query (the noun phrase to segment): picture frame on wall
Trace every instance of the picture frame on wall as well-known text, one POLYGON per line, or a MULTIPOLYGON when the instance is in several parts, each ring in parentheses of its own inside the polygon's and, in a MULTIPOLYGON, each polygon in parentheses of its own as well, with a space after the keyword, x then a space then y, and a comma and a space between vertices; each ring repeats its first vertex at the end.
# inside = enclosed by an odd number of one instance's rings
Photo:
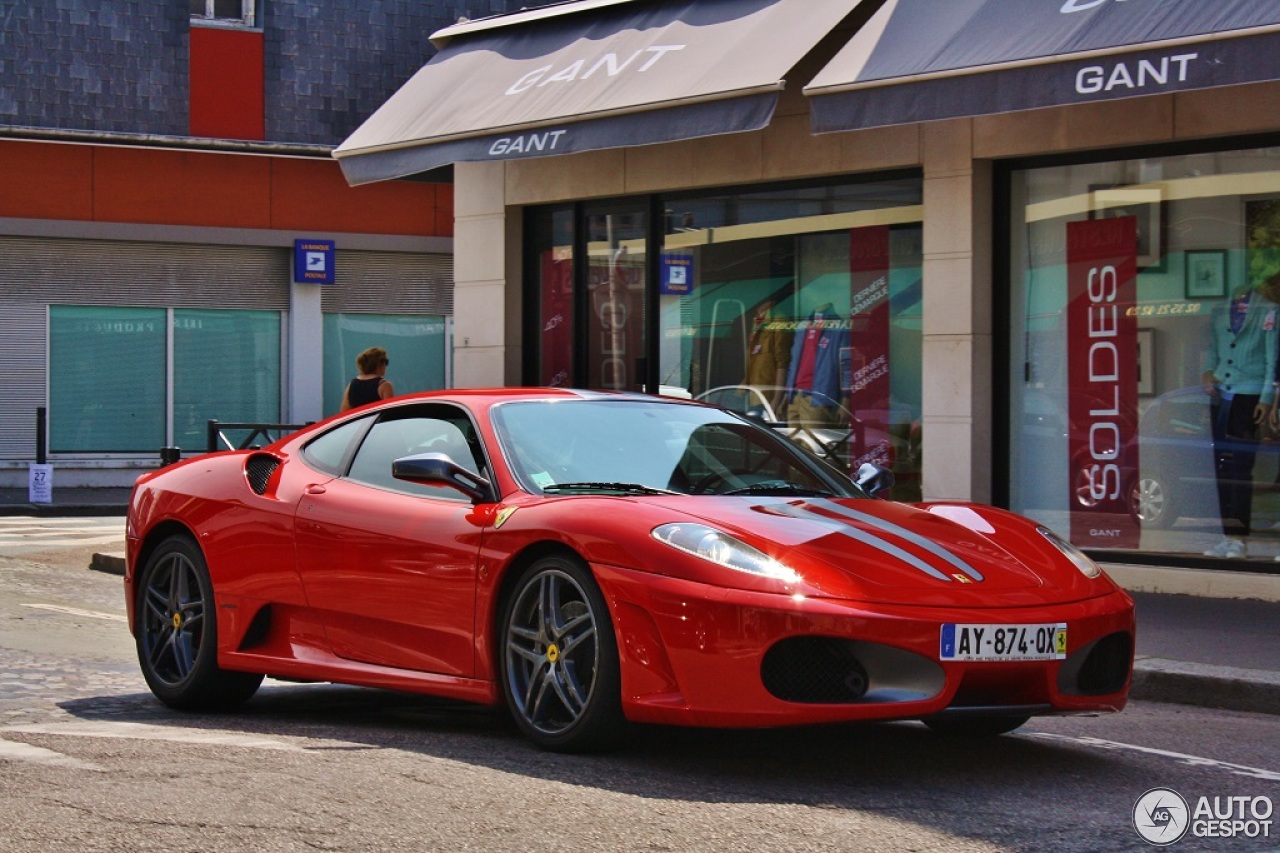
POLYGON ((1185 255, 1185 295, 1187 299, 1201 299, 1220 298, 1227 295, 1227 252, 1223 250, 1188 250, 1185 255))
POLYGON ((1149 187, 1122 185, 1090 185, 1090 207, 1088 215, 1089 220, 1130 216, 1136 217, 1137 244, 1136 249, 1136 265, 1140 271, 1161 272, 1166 270, 1165 249, 1166 216, 1162 190, 1157 187, 1149 187))

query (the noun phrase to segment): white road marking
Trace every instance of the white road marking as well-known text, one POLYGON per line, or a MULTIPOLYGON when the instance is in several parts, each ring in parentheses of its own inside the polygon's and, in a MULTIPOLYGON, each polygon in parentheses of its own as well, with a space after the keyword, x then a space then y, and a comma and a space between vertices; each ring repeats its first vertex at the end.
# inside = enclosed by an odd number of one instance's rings
POLYGON ((127 622, 127 616, 122 614, 88 610, 58 605, 35 603, 24 603, 20 606, 43 610, 66 615, 79 616, 121 622, 127 622))
POLYGON ((16 725, 0 728, 0 736, 8 733, 39 734, 63 736, 129 739, 212 745, 296 752, 306 751, 303 747, 278 740, 258 736, 199 729, 157 725, 120 721, 85 721, 87 722, 16 725))
POLYGON ((121 551, 125 549, 124 519, 115 517, 99 518, 62 518, 0 517, 0 550, 13 552, 110 545, 121 551))
POLYGON ((100 544, 112 544, 119 547, 120 551, 124 551, 124 537, 89 537, 69 539, 64 537, 59 539, 34 539, 27 537, 20 539, 12 539, 0 536, 0 548, 25 548, 29 551, 34 548, 75 548, 85 546, 100 546, 100 544))
POLYGON ((96 764, 71 757, 55 751, 19 742, 8 741, 0 739, 0 761, 20 761, 26 763, 60 766, 78 770, 101 771, 105 769, 96 764))
POLYGON ((1269 781, 1280 781, 1280 771, 1269 770, 1171 751, 1085 736, 1081 737, 1070 736, 1051 733, 1027 732, 1025 736, 1076 743, 1085 746, 1117 751, 1129 751, 1169 758, 1190 766, 1200 766, 1221 769, 1233 774, 1269 781))

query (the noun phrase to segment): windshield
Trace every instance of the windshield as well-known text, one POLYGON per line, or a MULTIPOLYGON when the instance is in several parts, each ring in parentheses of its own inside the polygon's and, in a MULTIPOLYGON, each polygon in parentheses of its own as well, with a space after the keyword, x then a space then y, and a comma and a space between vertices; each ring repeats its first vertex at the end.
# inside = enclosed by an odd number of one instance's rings
POLYGON ((492 418, 501 444, 514 474, 526 490, 536 493, 631 493, 824 495, 865 496, 846 477, 808 457, 773 432, 715 408, 633 399, 519 401, 495 407, 492 418))

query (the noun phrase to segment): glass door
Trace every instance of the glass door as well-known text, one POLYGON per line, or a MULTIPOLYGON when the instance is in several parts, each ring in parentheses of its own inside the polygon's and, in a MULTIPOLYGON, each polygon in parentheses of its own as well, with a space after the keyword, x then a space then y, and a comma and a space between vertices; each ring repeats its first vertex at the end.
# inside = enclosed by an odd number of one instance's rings
POLYGON ((594 389, 656 392, 656 388, 646 388, 646 304, 648 232, 646 206, 641 204, 588 208, 584 217, 587 266, 586 365, 586 386, 594 389))

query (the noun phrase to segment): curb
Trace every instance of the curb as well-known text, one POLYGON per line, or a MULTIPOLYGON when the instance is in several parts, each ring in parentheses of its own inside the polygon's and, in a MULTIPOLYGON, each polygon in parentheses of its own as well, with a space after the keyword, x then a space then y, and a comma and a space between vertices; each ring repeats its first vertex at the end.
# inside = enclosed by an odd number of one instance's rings
POLYGON ((123 577, 126 570, 126 557, 122 554, 100 553, 94 553, 91 558, 89 569, 123 577))
POLYGON ((1135 663, 1130 693, 1131 699, 1180 704, 1252 713, 1280 714, 1280 673, 1152 658, 1139 658, 1135 663))
POLYGON ((67 505, 21 503, 0 505, 0 516, 42 517, 47 518, 71 517, 127 516, 127 506, 116 504, 81 504, 67 505))

